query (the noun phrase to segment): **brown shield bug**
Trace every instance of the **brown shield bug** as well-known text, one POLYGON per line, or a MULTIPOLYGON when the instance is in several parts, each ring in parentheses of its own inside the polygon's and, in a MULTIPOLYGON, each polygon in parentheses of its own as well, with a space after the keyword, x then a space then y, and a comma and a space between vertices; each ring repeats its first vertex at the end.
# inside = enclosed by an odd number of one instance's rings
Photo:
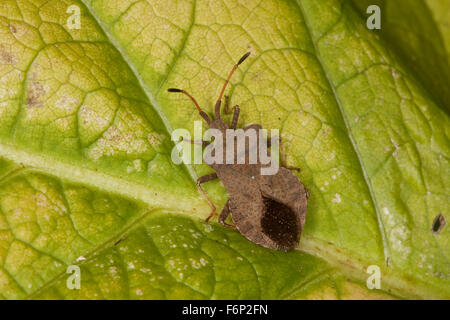
MULTIPOLYGON (((265 165, 259 162, 255 164, 249 162, 249 144, 245 143, 245 164, 225 164, 225 162, 208 164, 216 173, 200 177, 197 182, 197 187, 213 210, 206 220, 207 222, 216 214, 216 208, 200 185, 218 178, 229 192, 229 199, 219 217, 219 222, 226 227, 237 228, 241 234, 251 241, 267 248, 289 251, 298 245, 305 221, 307 206, 308 192, 301 182, 290 170, 299 170, 292 167, 284 166, 284 156, 281 150, 282 167, 273 175, 262 175, 261 170, 265 165), (225 223, 226 219, 230 214, 235 226, 225 223)), ((222 120, 220 110, 225 90, 233 74, 251 53, 246 53, 232 69, 221 91, 215 107, 215 119, 211 119, 209 115, 202 110, 194 97, 184 90, 171 88, 168 92, 175 92, 184 94, 192 100, 202 117, 207 123, 210 129, 218 129, 225 138, 222 145, 226 146, 232 143, 235 151, 239 152, 235 139, 229 139, 226 133, 228 128, 244 134, 250 129, 258 132, 262 130, 262 126, 254 124, 241 129, 236 129, 239 117, 240 110, 239 106, 234 106, 232 121, 230 126, 222 120)), ((228 112, 229 100, 226 96, 225 111, 228 112)), ((200 141, 206 147, 210 142, 200 141)))

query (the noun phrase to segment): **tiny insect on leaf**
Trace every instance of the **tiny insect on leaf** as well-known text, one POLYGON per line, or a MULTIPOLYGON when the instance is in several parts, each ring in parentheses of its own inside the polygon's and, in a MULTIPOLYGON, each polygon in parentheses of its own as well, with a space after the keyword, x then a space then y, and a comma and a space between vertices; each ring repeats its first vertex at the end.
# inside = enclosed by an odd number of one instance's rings
MULTIPOLYGON (((287 251, 293 249, 298 245, 305 221, 307 204, 309 193, 300 181, 292 172, 300 169, 284 165, 284 154, 281 150, 282 167, 272 176, 260 174, 263 164, 259 161, 256 165, 247 163, 232 166, 216 163, 208 164, 217 172, 198 178, 197 185, 200 192, 211 207, 211 215, 206 219, 206 223, 215 216, 216 212, 215 206, 202 187, 202 184, 217 179, 221 181, 229 193, 229 199, 219 217, 219 221, 223 226, 236 229, 249 240, 260 245, 268 248, 287 251), (224 222, 230 214, 234 225, 224 222)), ((211 119, 200 107, 194 97, 184 90, 170 88, 168 92, 182 93, 191 99, 196 106, 201 116, 208 124, 211 129, 217 129, 226 137, 226 130, 236 130, 240 109, 238 105, 233 108, 234 112, 231 127, 221 119, 222 98, 233 74, 242 63, 250 56, 250 51, 240 58, 238 62, 232 69, 223 86, 215 106, 215 119, 211 119)), ((244 133, 250 130, 255 130, 259 133, 263 128, 259 125, 253 124, 242 129, 244 133)), ((244 150, 238 150, 238 154, 244 152, 246 160, 250 152, 249 146, 245 143, 244 150)), ((225 141, 225 150, 229 143, 234 144, 234 149, 239 149, 234 139, 225 141)), ((229 110, 229 100, 226 96, 225 103, 225 111, 229 110)))

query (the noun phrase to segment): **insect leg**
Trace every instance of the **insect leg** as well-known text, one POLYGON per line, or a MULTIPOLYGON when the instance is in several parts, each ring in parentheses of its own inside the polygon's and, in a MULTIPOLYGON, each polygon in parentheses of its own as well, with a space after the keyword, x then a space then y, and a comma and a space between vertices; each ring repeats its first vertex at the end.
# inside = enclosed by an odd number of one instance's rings
POLYGON ((221 213, 219 217, 219 223, 228 228, 235 229, 237 228, 233 225, 229 224, 225 222, 226 218, 229 216, 230 212, 229 204, 229 200, 228 200, 221 213))
POLYGON ((211 213, 206 220, 207 223, 215 214, 216 210, 216 209, 214 205, 210 199, 209 198, 205 191, 202 187, 201 184, 204 183, 217 179, 218 177, 216 173, 214 173, 212 174, 206 175, 202 177, 200 177, 197 181, 197 187, 198 189, 202 194, 205 199, 208 203, 212 210, 211 213))
POLYGON ((240 109, 238 105, 234 106, 232 110, 230 110, 230 101, 229 96, 224 96, 225 100, 225 103, 224 110, 226 114, 229 114, 233 112, 233 117, 231 127, 231 129, 236 129, 237 125, 239 119, 240 109))
POLYGON ((244 131, 246 131, 250 129, 253 129, 257 131, 262 129, 262 127, 258 124, 252 124, 250 125, 249 125, 243 128, 244 131))
POLYGON ((233 107, 234 112, 231 127, 231 129, 236 129, 238 122, 240 113, 240 109, 238 105, 237 105, 233 107))

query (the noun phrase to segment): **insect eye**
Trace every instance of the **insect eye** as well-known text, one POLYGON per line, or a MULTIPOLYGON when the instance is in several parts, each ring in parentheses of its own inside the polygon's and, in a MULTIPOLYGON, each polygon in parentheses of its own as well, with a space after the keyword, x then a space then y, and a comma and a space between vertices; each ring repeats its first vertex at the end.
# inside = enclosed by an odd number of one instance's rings
POLYGON ((298 244, 300 234, 300 230, 298 226, 299 223, 294 211, 286 205, 269 198, 263 198, 264 207, 263 212, 263 216, 261 222, 262 229, 265 234, 279 245, 283 249, 290 249, 294 247, 298 244))

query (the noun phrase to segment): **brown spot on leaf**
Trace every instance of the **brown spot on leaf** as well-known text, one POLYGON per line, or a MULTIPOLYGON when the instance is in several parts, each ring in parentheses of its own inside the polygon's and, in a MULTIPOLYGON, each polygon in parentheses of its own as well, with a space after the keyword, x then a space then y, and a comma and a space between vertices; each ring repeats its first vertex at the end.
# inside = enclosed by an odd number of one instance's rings
POLYGON ((29 87, 27 93, 27 98, 26 102, 28 107, 41 107, 43 106, 43 102, 40 98, 46 94, 46 92, 43 86, 40 82, 32 82, 29 87))
POLYGON ((11 65, 13 65, 17 63, 17 59, 14 56, 10 51, 11 50, 7 49, 3 44, 1 45, 0 46, 0 64, 11 65))
POLYGON ((14 25, 10 25, 10 30, 12 33, 16 33, 17 31, 16 27, 14 25))
POLYGON ((446 221, 441 212, 439 215, 437 215, 433 222, 432 227, 432 232, 437 235, 438 234, 440 233, 445 226, 446 225, 446 221))

